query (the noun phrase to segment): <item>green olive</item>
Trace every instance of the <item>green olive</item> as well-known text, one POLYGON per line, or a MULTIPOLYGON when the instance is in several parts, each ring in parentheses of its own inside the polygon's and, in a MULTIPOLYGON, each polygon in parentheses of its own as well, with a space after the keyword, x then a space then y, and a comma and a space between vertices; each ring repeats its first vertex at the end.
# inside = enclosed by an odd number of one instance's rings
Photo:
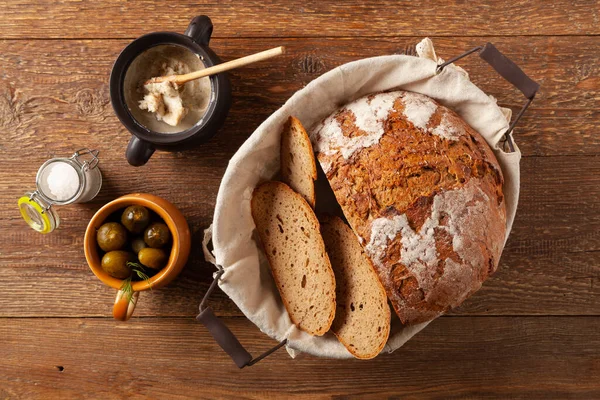
POLYGON ((144 235, 144 240, 146 244, 150 247, 155 248, 160 248, 166 245, 170 240, 171 235, 169 229, 166 224, 162 223, 153 223, 145 230, 144 235))
POLYGON ((121 249, 126 245, 127 239, 127 233, 125 228, 121 224, 114 222, 110 222, 102 225, 98 230, 96 236, 97 242, 99 246, 103 251, 108 252, 121 249))
POLYGON ((121 222, 130 232, 135 233, 141 233, 147 226, 149 222, 150 218, 149 211, 145 207, 137 205, 133 205, 126 208, 122 214, 121 218, 121 222))
POLYGON ((136 258, 134 254, 127 251, 118 250, 108 252, 104 255, 101 262, 101 266, 104 271, 110 275, 115 278, 121 279, 125 279, 129 277, 132 273, 131 268, 126 264, 129 262, 135 262, 136 258))
POLYGON ((148 247, 144 241, 144 240, 140 238, 136 238, 131 242, 131 246, 134 253, 137 254, 143 249, 147 247, 148 247))
POLYGON ((144 248, 139 252, 138 257, 140 263, 147 267, 157 270, 161 269, 166 265, 167 259, 167 255, 164 250, 160 249, 153 248, 147 247, 149 248, 144 248))

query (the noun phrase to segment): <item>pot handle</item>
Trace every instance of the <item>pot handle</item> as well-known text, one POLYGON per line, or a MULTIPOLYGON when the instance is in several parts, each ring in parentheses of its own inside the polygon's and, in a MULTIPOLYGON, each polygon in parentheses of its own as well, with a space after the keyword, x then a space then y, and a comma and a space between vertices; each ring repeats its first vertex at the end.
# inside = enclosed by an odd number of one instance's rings
POLYGON ((234 362, 240 369, 247 366, 251 366, 268 356, 280 348, 287 344, 287 339, 285 339, 268 351, 255 358, 246 350, 233 333, 225 324, 225 323, 216 316, 211 308, 205 305, 210 295, 214 290, 224 270, 220 269, 216 274, 214 279, 200 304, 199 308, 200 312, 196 319, 205 326, 222 349, 231 357, 234 362))
POLYGON ((538 83, 529 78, 521 68, 497 49, 492 43, 486 43, 478 55, 491 66, 505 79, 512 84, 523 93, 526 98, 530 99, 534 97, 538 91, 540 87, 538 83))
POLYGON ((213 29, 213 25, 211 19, 205 15, 203 15, 194 17, 188 26, 184 34, 190 37, 197 43, 202 46, 208 46, 212 33, 213 29))
POLYGON ((126 149, 126 158, 130 165, 135 166, 141 166, 147 163, 147 162, 155 151, 154 147, 149 143, 140 139, 133 135, 126 149))
POLYGON ((446 66, 472 53, 479 52, 479 56, 485 61, 506 80, 520 90, 527 99, 526 102, 507 129, 503 134, 511 152, 515 151, 514 146, 510 137, 510 134, 520 119, 535 97, 540 88, 540 85, 527 76, 521 68, 497 49, 493 44, 488 42, 484 45, 476 47, 437 66, 436 73, 440 73, 446 66))

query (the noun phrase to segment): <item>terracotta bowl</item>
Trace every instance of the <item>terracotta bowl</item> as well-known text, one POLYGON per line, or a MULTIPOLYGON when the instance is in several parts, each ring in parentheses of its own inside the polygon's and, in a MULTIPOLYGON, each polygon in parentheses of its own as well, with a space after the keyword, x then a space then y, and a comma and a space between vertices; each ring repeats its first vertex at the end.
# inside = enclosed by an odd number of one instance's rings
POLYGON ((149 194, 137 193, 122 196, 108 203, 95 213, 87 227, 84 239, 84 250, 87 263, 94 274, 105 284, 118 290, 121 286, 123 281, 107 274, 101 267, 101 260, 96 239, 96 232, 110 215, 131 205, 138 205, 143 206, 155 212, 167 224, 172 236, 172 246, 167 265, 147 281, 139 281, 131 283, 135 295, 131 302, 126 302, 120 291, 118 292, 113 313, 116 319, 126 320, 130 317, 137 302, 138 293, 145 290, 161 288, 171 282, 181 271, 186 263, 189 256, 191 244, 191 237, 188 224, 183 215, 173 204, 159 197, 149 194))

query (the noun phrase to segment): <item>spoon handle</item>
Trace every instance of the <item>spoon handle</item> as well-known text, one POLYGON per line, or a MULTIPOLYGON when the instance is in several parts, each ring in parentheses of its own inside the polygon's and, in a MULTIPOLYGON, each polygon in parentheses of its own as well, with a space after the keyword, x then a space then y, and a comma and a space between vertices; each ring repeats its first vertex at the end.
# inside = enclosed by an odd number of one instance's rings
POLYGON ((208 68, 182 75, 173 75, 153 78, 145 83, 159 83, 167 81, 181 85, 189 81, 212 75, 240 67, 271 58, 285 53, 285 46, 281 46, 264 51, 216 65, 208 68))

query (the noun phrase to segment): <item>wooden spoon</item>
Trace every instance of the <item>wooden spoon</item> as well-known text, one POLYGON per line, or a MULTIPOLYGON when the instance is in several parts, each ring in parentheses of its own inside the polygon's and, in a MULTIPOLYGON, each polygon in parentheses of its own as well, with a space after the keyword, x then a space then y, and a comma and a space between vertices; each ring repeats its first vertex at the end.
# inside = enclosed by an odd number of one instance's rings
POLYGON ((271 58, 285 53, 285 46, 281 46, 257 53, 204 69, 186 74, 178 75, 173 75, 157 77, 152 78, 146 81, 145 84, 168 82, 174 83, 178 85, 182 85, 187 82, 226 71, 253 63, 271 58))

